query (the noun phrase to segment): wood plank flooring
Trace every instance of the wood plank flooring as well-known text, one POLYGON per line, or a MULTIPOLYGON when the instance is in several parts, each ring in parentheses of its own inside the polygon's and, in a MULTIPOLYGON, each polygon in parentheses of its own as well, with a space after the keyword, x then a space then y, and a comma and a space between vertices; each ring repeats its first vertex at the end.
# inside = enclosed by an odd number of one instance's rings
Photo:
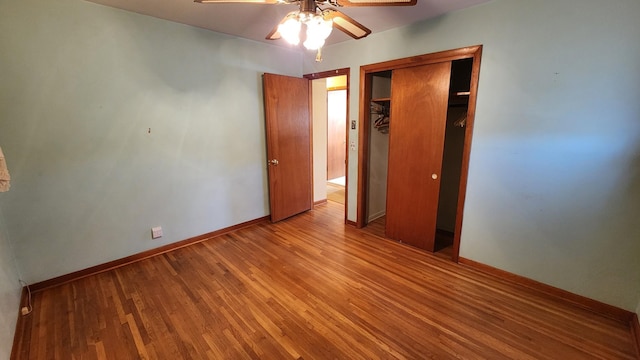
POLYGON ((340 205, 330 202, 304 214, 276 224, 261 224, 116 269, 36 293, 33 297, 34 312, 27 316, 18 359, 425 359, 636 359, 636 354, 628 325, 577 308, 407 246, 395 243, 345 225, 340 205))
POLYGON ((336 202, 343 205, 345 204, 345 187, 341 185, 336 184, 329 182, 327 182, 327 200, 336 202))
MULTIPOLYGON (((451 260, 453 255, 453 234, 445 234, 437 230, 435 237, 434 255, 442 258, 451 260)), ((368 223, 362 230, 383 238, 385 238, 386 217, 382 216, 368 223)))

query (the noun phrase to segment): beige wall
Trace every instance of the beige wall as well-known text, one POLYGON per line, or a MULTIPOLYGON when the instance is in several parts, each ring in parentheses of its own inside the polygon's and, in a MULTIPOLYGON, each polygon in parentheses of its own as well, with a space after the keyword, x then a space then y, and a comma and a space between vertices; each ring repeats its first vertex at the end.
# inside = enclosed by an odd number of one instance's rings
POLYGON ((313 132, 313 175, 314 187, 313 191, 314 197, 314 202, 322 201, 327 199, 327 187, 326 183, 327 177, 327 87, 327 79, 318 79, 312 81, 312 110, 313 132))

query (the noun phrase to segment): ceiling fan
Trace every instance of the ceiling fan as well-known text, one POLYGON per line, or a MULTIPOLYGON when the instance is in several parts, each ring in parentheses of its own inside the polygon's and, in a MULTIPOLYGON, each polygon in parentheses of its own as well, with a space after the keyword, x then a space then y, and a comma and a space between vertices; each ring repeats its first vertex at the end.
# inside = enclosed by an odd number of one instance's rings
POLYGON ((377 6, 411 6, 416 4, 417 0, 194 0, 199 3, 240 3, 263 4, 299 4, 299 10, 289 12, 274 28, 265 38, 269 40, 276 40, 282 38, 294 45, 299 44, 302 25, 306 26, 304 45, 307 49, 319 51, 315 61, 321 61, 321 48, 334 27, 355 39, 361 39, 370 34, 371 30, 345 14, 335 9, 334 7, 377 6))

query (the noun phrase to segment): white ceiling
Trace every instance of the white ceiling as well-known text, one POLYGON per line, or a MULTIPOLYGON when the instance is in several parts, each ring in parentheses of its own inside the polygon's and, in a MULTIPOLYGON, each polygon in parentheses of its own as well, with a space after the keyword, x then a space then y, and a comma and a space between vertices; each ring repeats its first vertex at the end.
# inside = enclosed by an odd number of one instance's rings
MULTIPOLYGON (((196 3, 191 0, 87 0, 92 2, 184 24, 190 25, 236 36, 277 45, 287 45, 283 40, 266 40, 265 37, 279 22, 288 12, 299 9, 297 5, 240 4, 221 3, 211 4, 196 3)), ((375 33, 410 24, 422 20, 489 1, 490 0, 418 0, 416 6, 374 7, 354 7, 340 8, 339 10, 369 28, 375 33)), ((334 30, 326 43, 328 45, 352 39, 340 31, 334 30)))

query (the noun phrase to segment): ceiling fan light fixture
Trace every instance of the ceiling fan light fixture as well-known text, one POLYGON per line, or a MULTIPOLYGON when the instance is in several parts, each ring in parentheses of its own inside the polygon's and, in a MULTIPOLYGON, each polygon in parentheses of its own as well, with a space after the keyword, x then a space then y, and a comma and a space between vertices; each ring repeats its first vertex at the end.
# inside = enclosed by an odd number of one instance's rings
POLYGON ((306 39, 303 45, 310 50, 316 50, 320 48, 324 45, 325 41, 331 33, 333 28, 331 20, 326 20, 320 15, 316 15, 312 17, 305 23, 307 28, 306 35, 306 39))
POLYGON ((267 4, 297 4, 300 9, 286 15, 265 37, 269 40, 277 40, 283 38, 291 44, 298 45, 302 39, 300 34, 303 23, 306 27, 304 46, 311 50, 318 50, 318 58, 321 58, 320 50, 334 27, 355 39, 360 39, 369 35, 371 30, 343 13, 331 7, 388 6, 412 6, 417 4, 417 0, 192 0, 201 3, 244 3, 267 4), (318 5, 329 6, 331 8, 323 8, 318 5))
POLYGON ((299 36, 301 28, 301 24, 299 20, 294 16, 290 16, 283 22, 278 26, 278 31, 282 38, 283 38, 289 43, 293 45, 298 45, 300 41, 300 36, 299 36))

